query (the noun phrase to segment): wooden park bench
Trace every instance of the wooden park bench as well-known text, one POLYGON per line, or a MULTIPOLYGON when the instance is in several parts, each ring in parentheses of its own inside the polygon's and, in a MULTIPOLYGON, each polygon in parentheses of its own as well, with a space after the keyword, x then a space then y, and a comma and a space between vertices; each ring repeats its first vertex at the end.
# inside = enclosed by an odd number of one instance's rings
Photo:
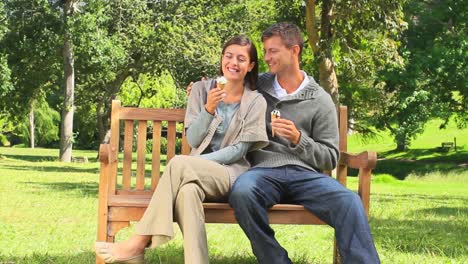
MULTIPOLYGON (((113 242, 117 232, 123 228, 128 227, 131 221, 139 221, 147 207, 160 176, 161 164, 161 130, 167 127, 167 162, 176 155, 176 135, 181 135, 181 154, 188 154, 191 150, 186 141, 184 133, 177 133, 176 124, 184 121, 185 109, 152 109, 121 107, 120 101, 113 100, 112 104, 111 123, 111 134, 109 143, 100 145, 99 154, 100 168, 97 241, 104 241, 113 242), (151 177, 146 177, 145 163, 149 162, 146 158, 148 122, 152 123, 151 177), (133 142, 136 137, 136 173, 132 172, 132 166, 133 142), (123 126, 123 151, 119 145, 121 128, 121 122, 123 126), (119 158, 121 151, 123 155, 119 158)), ((346 186, 347 168, 354 168, 359 170, 359 177, 358 192, 368 215, 369 209, 371 171, 376 166, 376 153, 367 151, 356 155, 347 153, 347 108, 342 106, 339 110, 340 158, 336 172, 336 176, 339 182, 346 186)), ((272 207, 269 211, 269 221, 273 224, 326 224, 317 217, 299 205, 289 204, 279 204, 272 207)), ((237 223, 232 208, 226 203, 204 203, 205 223, 237 223)), ((334 263, 340 263, 340 258, 335 243, 334 263)), ((103 263, 98 257, 95 263, 103 263)))
POLYGON ((441 148, 445 150, 448 150, 454 147, 454 143, 452 142, 442 142, 441 144, 441 148))
POLYGON ((441 142, 441 143, 440 147, 437 147, 437 150, 441 152, 447 152, 452 149, 455 149, 453 150, 457 151, 456 138, 457 137, 454 137, 453 142, 441 142))

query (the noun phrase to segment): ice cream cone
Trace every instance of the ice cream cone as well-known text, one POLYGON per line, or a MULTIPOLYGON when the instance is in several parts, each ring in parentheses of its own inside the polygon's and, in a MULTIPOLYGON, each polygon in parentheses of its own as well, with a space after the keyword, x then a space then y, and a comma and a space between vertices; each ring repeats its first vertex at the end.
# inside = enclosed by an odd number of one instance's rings
POLYGON ((228 81, 227 80, 224 76, 220 76, 222 77, 218 77, 216 80, 217 84, 217 88, 222 89, 224 89, 225 86, 228 81))
MULTIPOLYGON (((271 121, 275 120, 276 118, 280 118, 280 111, 276 109, 274 109, 271 113, 271 121)), ((272 129, 272 137, 275 137, 275 132, 273 128, 272 129)))

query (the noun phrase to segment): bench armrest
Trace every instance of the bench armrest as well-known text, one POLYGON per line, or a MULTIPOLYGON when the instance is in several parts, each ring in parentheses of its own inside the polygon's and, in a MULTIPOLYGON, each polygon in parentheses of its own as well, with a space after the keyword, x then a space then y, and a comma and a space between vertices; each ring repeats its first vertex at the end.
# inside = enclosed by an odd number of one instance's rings
POLYGON ((110 144, 100 144, 99 153, 99 159, 101 163, 105 164, 109 164, 117 161, 117 151, 113 150, 110 144))
POLYGON ((340 155, 339 163, 340 165, 344 165, 350 168, 359 169, 368 169, 372 170, 376 167, 377 157, 377 156, 376 152, 370 151, 365 151, 358 154, 351 153, 347 152, 341 152, 340 155))
POLYGON ((99 151, 99 160, 101 163, 108 164, 110 163, 110 145, 108 144, 100 144, 99 151))
POLYGON ((346 177, 347 172, 347 168, 359 169, 358 189, 358 193, 361 198, 365 210, 367 215, 369 215, 370 190, 371 176, 372 169, 376 167, 377 160, 377 156, 376 152, 369 151, 365 151, 358 154, 354 154, 346 152, 341 152, 339 163, 339 169, 344 172, 339 174, 344 174, 338 176, 341 177, 340 182, 345 182, 346 180, 341 178, 346 177))

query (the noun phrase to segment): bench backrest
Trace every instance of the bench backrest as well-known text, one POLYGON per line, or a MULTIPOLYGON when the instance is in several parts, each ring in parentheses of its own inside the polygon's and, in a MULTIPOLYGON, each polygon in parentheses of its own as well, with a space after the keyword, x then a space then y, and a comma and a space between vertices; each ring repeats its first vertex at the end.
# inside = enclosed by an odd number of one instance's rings
MULTIPOLYGON (((183 125, 185 113, 185 109, 162 109, 144 108, 122 107, 120 101, 113 99, 111 118, 110 154, 117 163, 111 168, 111 172, 109 176, 109 193, 120 194, 149 194, 153 192, 159 181, 162 162, 162 157, 166 155, 166 164, 177 154, 189 154, 190 148, 186 140, 183 125), (151 153, 151 165, 150 174, 146 175, 148 171, 145 167, 148 163, 147 152, 147 145, 150 143, 151 153), (162 153, 161 143, 165 137, 167 143, 165 153, 162 153), (176 150, 176 141, 181 141, 181 148, 176 150), (136 145, 136 162, 133 161, 134 153, 134 145, 136 145), (136 170, 132 170, 134 163, 136 163, 136 170), (123 139, 121 138, 121 131, 123 132, 123 139), (149 137, 153 142, 148 142, 149 137), (148 136, 148 130, 151 132, 148 136), (120 173, 121 177, 117 177, 120 173)), ((347 151, 347 107, 341 106, 338 112, 340 143, 340 151, 347 151)))

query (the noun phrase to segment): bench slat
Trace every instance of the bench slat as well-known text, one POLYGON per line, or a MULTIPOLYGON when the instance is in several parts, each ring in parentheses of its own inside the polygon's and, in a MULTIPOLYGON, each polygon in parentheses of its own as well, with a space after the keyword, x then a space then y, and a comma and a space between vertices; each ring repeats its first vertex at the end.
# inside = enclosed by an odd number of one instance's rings
POLYGON ((189 155, 190 153, 190 145, 188 143, 186 136, 185 129, 182 134, 182 147, 181 151, 182 155, 189 155))
POLYGON ((338 113, 339 127, 339 150, 342 151, 347 151, 347 134, 348 130, 347 121, 348 116, 347 111, 347 107, 345 106, 340 106, 339 109, 338 113))
MULTIPOLYGON (((139 207, 147 207, 150 201, 152 196, 152 192, 148 191, 140 192, 133 191, 131 192, 123 192, 118 195, 113 195, 109 196, 109 206, 130 207, 134 206, 139 207)), ((300 211, 305 210, 304 207, 305 206, 293 204, 278 204, 271 207, 275 210, 290 211, 300 211)), ((228 203, 214 202, 207 202, 203 203, 205 208, 210 209, 227 209, 231 208, 228 203)))
MULTIPOLYGON (((109 219, 113 221, 121 221, 126 220, 136 221, 140 220, 151 199, 151 195, 134 195, 121 195, 109 197, 109 206, 111 206, 109 213, 109 219)), ((317 217, 306 210, 301 205, 287 204, 278 204, 269 209, 269 216, 270 222, 277 224, 326 224, 317 217)), ((205 214, 205 221, 208 223, 237 223, 233 210, 227 203, 203 203, 205 214)))
POLYGON ((115 193, 116 189, 117 180, 118 166, 118 155, 119 145, 120 125, 119 118, 120 110, 122 109, 120 101, 116 100, 112 100, 111 123, 111 128, 110 147, 110 151, 109 155, 112 162, 109 168, 109 176, 108 192, 111 194, 115 193))
POLYGON ((153 134, 152 155, 152 169, 151 173, 152 177, 151 182, 151 190, 155 190, 160 178, 160 167, 161 159, 160 161, 161 143, 161 139, 160 141, 161 133, 161 121, 153 121, 153 134))
POLYGON ((136 186, 136 190, 144 190, 145 178, 145 170, 146 152, 146 148, 147 126, 147 121, 143 121, 141 119, 138 123, 138 129, 137 152, 137 169, 136 186))
POLYGON ((185 109, 165 109, 143 108, 139 108, 126 107, 122 108, 119 115, 120 119, 139 120, 149 120, 166 121, 183 122, 185 115, 185 109))
MULTIPOLYGON (((338 113, 339 127, 339 148, 340 152, 346 151, 347 149, 347 137, 348 127, 347 122, 348 114, 347 107, 345 106, 340 106, 339 109, 338 113)), ((336 179, 344 186, 348 185, 347 184, 347 172, 348 174, 347 166, 340 164, 339 163, 336 172, 336 179)))
MULTIPOLYGON (((270 208, 268 212, 269 222, 276 224, 298 224, 296 225, 311 224, 321 225, 326 224, 314 215, 307 211, 302 209, 296 210, 279 210, 275 207, 270 208)), ((235 218, 233 208, 222 208, 210 209, 204 202, 205 222, 210 223, 237 223, 235 218)))
POLYGON ((126 190, 130 190, 131 178, 132 155, 133 135, 133 121, 131 120, 126 120, 125 122, 124 135, 124 153, 123 168, 122 189, 126 190))
POLYGON ((176 149, 176 122, 174 121, 170 121, 168 122, 167 139, 167 161, 166 165, 175 155, 176 149))

